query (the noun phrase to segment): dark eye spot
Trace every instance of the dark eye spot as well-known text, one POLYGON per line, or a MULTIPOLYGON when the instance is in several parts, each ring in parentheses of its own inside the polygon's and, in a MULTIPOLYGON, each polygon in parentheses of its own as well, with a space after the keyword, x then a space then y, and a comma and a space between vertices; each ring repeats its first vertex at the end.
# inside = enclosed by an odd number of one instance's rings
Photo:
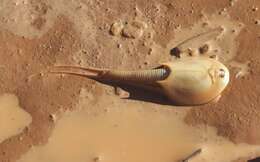
POLYGON ((225 70, 223 69, 219 69, 219 77, 224 78, 225 76, 225 70))

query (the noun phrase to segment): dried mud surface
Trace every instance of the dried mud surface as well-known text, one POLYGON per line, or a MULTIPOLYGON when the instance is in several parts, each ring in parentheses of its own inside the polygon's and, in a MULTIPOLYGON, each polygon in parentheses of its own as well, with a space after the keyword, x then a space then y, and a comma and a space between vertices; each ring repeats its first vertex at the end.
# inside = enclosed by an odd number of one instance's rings
MULTIPOLYGON (((74 4, 69 9, 65 7, 59 10, 59 5, 43 0, 33 0, 29 1, 16 1, 22 3, 31 4, 29 10, 33 17, 29 22, 28 33, 21 31, 14 32, 19 25, 12 25, 11 14, 1 15, 0 40, 0 69, 1 73, 0 84, 0 93, 11 93, 17 95, 21 105, 33 118, 31 125, 20 134, 6 140, 0 144, 0 162, 13 162, 26 152, 34 145, 41 145, 46 143, 54 125, 50 117, 52 113, 58 114, 64 110, 74 110, 82 86, 91 92, 98 103, 98 96, 107 92, 93 81, 82 78, 62 76, 58 77, 44 74, 45 70, 50 66, 56 64, 74 64, 88 66, 124 69, 136 69, 152 67, 158 64, 158 61, 170 60, 170 53, 152 52, 150 47, 145 45, 145 37, 150 34, 143 32, 144 37, 138 39, 114 36, 110 32, 111 25, 119 20, 130 21, 141 11, 141 16, 154 29, 153 41, 164 48, 170 40, 174 39, 174 31, 178 26, 189 27, 200 19, 203 14, 211 15, 226 8, 232 19, 242 22, 245 26, 236 40, 239 44, 236 60, 243 62, 250 61, 250 74, 240 79, 235 78, 236 70, 231 70, 231 83, 217 104, 210 104, 191 109, 185 119, 188 124, 193 125, 204 123, 216 127, 220 135, 227 137, 237 143, 260 144, 260 60, 260 27, 256 22, 256 18, 260 18, 260 10, 253 11, 253 6, 260 7, 260 0, 238 1, 231 5, 231 0, 181 0, 177 1, 165 0, 150 1, 146 0, 133 0, 123 1, 119 0, 107 1, 82 0, 66 2, 74 4), (84 28, 80 23, 87 23, 88 27, 84 28), (82 16, 82 22, 79 22, 80 16, 82 16)), ((58 4, 64 1, 58 0, 58 4)), ((4 6, 4 1, 0 5, 4 6)))

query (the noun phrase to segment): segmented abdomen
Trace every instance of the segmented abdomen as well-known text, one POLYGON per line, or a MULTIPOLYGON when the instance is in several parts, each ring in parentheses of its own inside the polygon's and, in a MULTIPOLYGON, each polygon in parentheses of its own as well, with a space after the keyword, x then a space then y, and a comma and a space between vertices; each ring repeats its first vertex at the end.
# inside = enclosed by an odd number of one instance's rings
POLYGON ((149 70, 133 71, 109 71, 103 76, 107 79, 112 80, 126 81, 147 82, 152 82, 156 81, 163 80, 168 77, 169 73, 169 70, 165 68, 160 68, 156 69, 149 70))

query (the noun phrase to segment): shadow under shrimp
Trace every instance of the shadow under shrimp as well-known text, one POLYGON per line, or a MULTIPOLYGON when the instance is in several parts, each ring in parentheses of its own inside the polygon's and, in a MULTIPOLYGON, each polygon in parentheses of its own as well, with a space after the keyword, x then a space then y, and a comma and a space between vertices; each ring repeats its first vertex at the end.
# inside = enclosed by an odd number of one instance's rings
POLYGON ((137 88, 133 85, 129 85, 127 84, 114 82, 108 81, 104 81, 96 79, 93 79, 100 83, 114 87, 116 92, 116 88, 120 88, 124 91, 125 91, 130 94, 129 95, 128 97, 121 97, 121 99, 129 100, 133 100, 152 103, 163 105, 180 106, 182 106, 169 100, 166 96, 162 95, 158 95, 158 92, 153 91, 148 89, 142 88, 144 87, 137 88))

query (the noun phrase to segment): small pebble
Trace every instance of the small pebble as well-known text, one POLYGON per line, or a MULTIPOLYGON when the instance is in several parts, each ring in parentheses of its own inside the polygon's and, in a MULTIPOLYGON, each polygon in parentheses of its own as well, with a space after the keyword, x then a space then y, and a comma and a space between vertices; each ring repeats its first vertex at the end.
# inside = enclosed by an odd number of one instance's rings
POLYGON ((87 54, 87 50, 84 50, 83 48, 82 52, 83 54, 87 54))
POLYGON ((56 115, 52 114, 50 114, 49 117, 52 122, 56 122, 57 118, 56 115))
POLYGON ((19 138, 19 141, 22 141, 23 139, 23 137, 21 135, 19 138))
POLYGON ((236 33, 236 30, 234 29, 231 30, 232 33, 236 33))
POLYGON ((204 54, 208 52, 209 50, 209 46, 210 45, 206 44, 204 45, 199 48, 199 52, 200 54, 204 54))
POLYGON ((198 54, 192 49, 188 48, 187 51, 188 55, 191 56, 196 56, 198 54))
POLYGON ((129 92, 126 91, 119 87, 115 87, 115 94, 121 98, 128 98, 130 96, 129 92))
POLYGON ((136 38, 140 38, 143 34, 143 29, 140 29, 131 25, 127 25, 123 30, 123 33, 122 34, 124 37, 136 39, 136 38))
POLYGON ((208 26, 209 25, 208 22, 203 22, 202 25, 204 27, 208 26))
POLYGON ((148 53, 148 55, 151 55, 153 51, 153 49, 151 48, 149 48, 148 53))
POLYGON ((252 10, 253 12, 254 10, 254 12, 258 10, 258 8, 257 7, 253 7, 252 10))
POLYGON ((226 10, 224 9, 220 11, 219 10, 219 15, 224 15, 226 12, 226 10))
POLYGON ((180 56, 181 52, 179 48, 176 47, 172 49, 171 48, 170 53, 171 55, 176 57, 179 58, 180 58, 180 56))
POLYGON ((255 24, 258 25, 260 25, 260 20, 255 20, 255 24))
POLYGON ((208 57, 216 60, 217 60, 220 58, 216 55, 212 55, 208 57))
POLYGON ((234 6, 234 4, 238 1, 236 0, 230 0, 230 6, 234 6))
POLYGON ((117 44, 117 48, 122 48, 122 44, 118 43, 120 44, 117 44))
POLYGON ((147 61, 145 61, 144 64, 147 65, 150 63, 147 61))
POLYGON ((110 29, 111 34, 115 36, 120 34, 121 33, 123 28, 124 28, 124 26, 122 22, 116 22, 114 23, 113 23, 110 29))
POLYGON ((154 35, 153 33, 149 32, 147 35, 148 40, 149 39, 152 39, 154 35))

